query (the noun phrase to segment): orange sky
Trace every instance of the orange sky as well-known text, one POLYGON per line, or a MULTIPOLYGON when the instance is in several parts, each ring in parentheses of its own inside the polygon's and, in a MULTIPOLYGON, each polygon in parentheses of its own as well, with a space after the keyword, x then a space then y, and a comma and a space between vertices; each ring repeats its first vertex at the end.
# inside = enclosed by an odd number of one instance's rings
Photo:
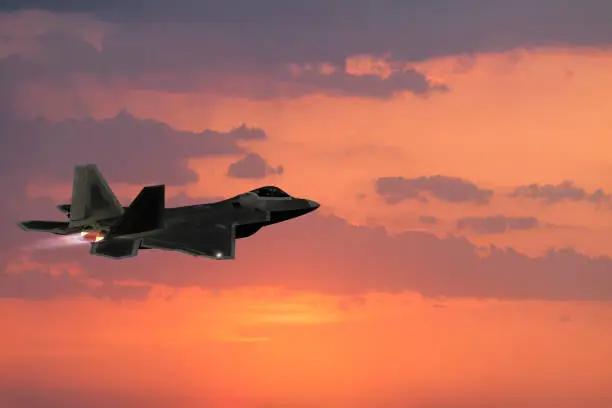
MULTIPOLYGON (((427 298, 407 290, 341 295, 308 290, 291 291, 266 285, 207 290, 157 285, 147 302, 112 302, 88 298, 41 301, 0 298, 0 395, 24 388, 41 395, 48 389, 75 401, 102 393, 152 398, 161 407, 265 408, 324 407, 378 408, 515 407, 602 408, 612 406, 612 344, 612 307, 609 302, 532 301, 461 298, 427 298)), ((461 69, 462 56, 439 57, 410 65, 452 90, 425 97, 403 94, 388 100, 312 95, 300 99, 255 101, 242 98, 133 89, 117 80, 113 86, 85 76, 68 90, 40 82, 22 85, 17 103, 21 114, 59 120, 89 112, 97 119, 112 117, 123 108, 138 118, 154 118, 176 128, 197 132, 207 128, 225 132, 243 123, 265 129, 270 139, 245 144, 274 166, 283 165, 286 172, 257 181, 227 178, 225 169, 238 157, 202 158, 189 161, 200 180, 183 188, 190 197, 233 195, 259 184, 277 184, 292 194, 318 200, 323 215, 336 215, 354 225, 383 227, 391 233, 424 229, 443 237, 452 232, 456 218, 494 215, 533 216, 556 227, 487 235, 464 233, 476 245, 494 244, 536 256, 553 247, 571 247, 587 255, 611 255, 612 211, 584 202, 551 205, 503 196, 524 183, 557 184, 567 179, 588 190, 611 190, 612 156, 612 48, 558 47, 475 54, 470 67, 461 69), (462 178, 497 192, 490 205, 408 201, 389 206, 373 191, 375 178, 389 176, 418 177, 438 174, 462 178), (419 215, 436 216, 441 222, 431 226, 418 224, 419 215)), ((254 256, 252 268, 265 268, 278 243, 263 235, 251 238, 270 251, 266 255, 241 249, 256 244, 238 243, 237 257, 254 256)), ((27 188, 30 197, 50 197, 58 203, 68 195, 71 185, 60 182, 43 185, 32 181, 27 188)), ((326 262, 306 257, 287 258, 287 276, 307 279, 309 270, 326 262)), ((341 272, 326 264, 329 282, 361 269, 349 259, 341 272)), ((366 73, 374 63, 369 56, 358 56, 347 65, 357 73, 366 73)), ((120 195, 133 196, 140 186, 113 183, 120 195)), ((174 274, 185 272, 174 256, 162 267, 174 274)), ((142 272, 159 267, 145 257, 132 267, 142 272)), ((0 398, 0 408, 31 408, 24 404, 0 398)), ((448 265, 457 275, 469 270, 451 260, 448 265)), ((204 259, 201 273, 235 273, 230 269, 208 270, 204 259)), ((406 264, 407 271, 428 266, 406 264)), ((293 244, 300 246, 300 236, 293 235, 293 244)), ((327 232, 314 230, 309 239, 327 232)), ((294 223, 310 223, 306 216, 294 223)), ((87 31, 93 39, 98 28, 87 31)))
POLYGON ((559 400, 588 393, 594 398, 611 398, 606 379, 612 375, 609 365, 601 363, 612 357, 612 350, 606 340, 612 312, 606 305, 576 303, 447 301, 437 303, 409 294, 371 294, 358 301, 314 294, 285 293, 281 290, 257 288, 212 294, 199 291, 187 291, 171 301, 153 299, 145 303, 116 305, 89 301, 60 301, 44 304, 5 301, 2 307, 14 310, 2 320, 10 329, 2 340, 2 377, 11 379, 27 377, 37 383, 62 387, 88 388, 93 386, 189 395, 197 402, 212 398, 222 406, 252 406, 250 401, 288 400, 292 404, 332 404, 336 406, 354 406, 360 401, 374 401, 377 396, 391 401, 403 392, 414 402, 474 401, 474 391, 495 397, 517 394, 559 400), (50 319, 39 320, 43 311, 50 319), (241 405, 239 395, 248 400, 241 405))

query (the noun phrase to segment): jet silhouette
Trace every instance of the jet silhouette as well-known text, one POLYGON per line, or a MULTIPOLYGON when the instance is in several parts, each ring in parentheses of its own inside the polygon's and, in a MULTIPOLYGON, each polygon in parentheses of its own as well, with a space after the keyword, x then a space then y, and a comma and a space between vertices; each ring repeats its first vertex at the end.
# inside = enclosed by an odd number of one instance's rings
POLYGON ((165 208, 165 185, 145 186, 130 205, 125 207, 120 204, 95 164, 75 165, 71 204, 61 204, 56 207, 68 216, 69 222, 32 220, 19 223, 20 227, 27 231, 45 232, 60 235, 80 235, 83 240, 91 243, 90 254, 117 259, 136 257, 140 249, 153 249, 174 251, 220 260, 235 259, 235 240, 252 236, 263 227, 281 222, 307 214, 319 208, 319 204, 311 200, 293 197, 275 186, 266 186, 217 202, 169 208, 165 208))

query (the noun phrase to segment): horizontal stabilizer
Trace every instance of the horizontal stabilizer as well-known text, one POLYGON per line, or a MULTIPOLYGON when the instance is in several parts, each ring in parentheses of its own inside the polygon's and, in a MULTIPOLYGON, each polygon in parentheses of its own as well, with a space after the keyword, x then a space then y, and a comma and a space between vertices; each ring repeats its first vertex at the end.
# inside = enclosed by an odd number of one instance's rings
POLYGON ((109 239, 111 240, 106 240, 95 243, 93 243, 90 250, 90 254, 100 256, 116 259, 128 258, 137 256, 142 239, 131 240, 123 239, 109 239))
POLYGON ((23 230, 28 231, 35 231, 52 233, 56 234, 63 235, 67 234, 69 229, 69 222, 54 221, 30 220, 18 224, 23 230))
POLYGON ((165 192, 165 185, 158 185, 144 187, 122 215, 110 228, 107 237, 122 237, 137 236, 141 235, 164 228, 165 192))

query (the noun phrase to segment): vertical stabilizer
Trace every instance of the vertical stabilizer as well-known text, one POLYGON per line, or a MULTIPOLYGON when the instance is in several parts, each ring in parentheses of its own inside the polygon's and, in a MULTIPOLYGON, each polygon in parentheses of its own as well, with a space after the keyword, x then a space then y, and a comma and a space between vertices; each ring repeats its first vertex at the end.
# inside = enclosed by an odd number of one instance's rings
POLYGON ((77 227, 91 225, 96 223, 101 220, 115 218, 123 215, 123 209, 116 197, 101 174, 96 165, 90 164, 75 166, 74 173, 72 196, 72 200, 70 208, 70 227, 77 227))
POLYGON ((164 211, 165 213, 165 185, 145 186, 138 195, 132 202, 120 218, 114 223, 110 227, 107 237, 117 237, 138 236, 165 228, 164 211))

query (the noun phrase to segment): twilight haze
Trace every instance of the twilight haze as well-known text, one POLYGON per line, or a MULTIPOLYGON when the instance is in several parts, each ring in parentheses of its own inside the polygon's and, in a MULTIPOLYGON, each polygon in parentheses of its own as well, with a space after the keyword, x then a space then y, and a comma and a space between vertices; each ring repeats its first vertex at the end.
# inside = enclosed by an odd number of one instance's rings
POLYGON ((0 296, 0 408, 542 408, 608 408, 612 406, 612 196, 612 2, 605 0, 383 1, 179 0, 107 1, 9 0, 0 9, 0 296), (270 183, 323 204, 317 213, 266 229, 237 243, 236 261, 220 262, 152 250, 121 262, 89 256, 87 246, 69 246, 18 230, 16 220, 63 218, 54 206, 68 200, 74 164, 96 163, 124 204, 145 184, 168 183, 168 206, 225 198, 270 183))

